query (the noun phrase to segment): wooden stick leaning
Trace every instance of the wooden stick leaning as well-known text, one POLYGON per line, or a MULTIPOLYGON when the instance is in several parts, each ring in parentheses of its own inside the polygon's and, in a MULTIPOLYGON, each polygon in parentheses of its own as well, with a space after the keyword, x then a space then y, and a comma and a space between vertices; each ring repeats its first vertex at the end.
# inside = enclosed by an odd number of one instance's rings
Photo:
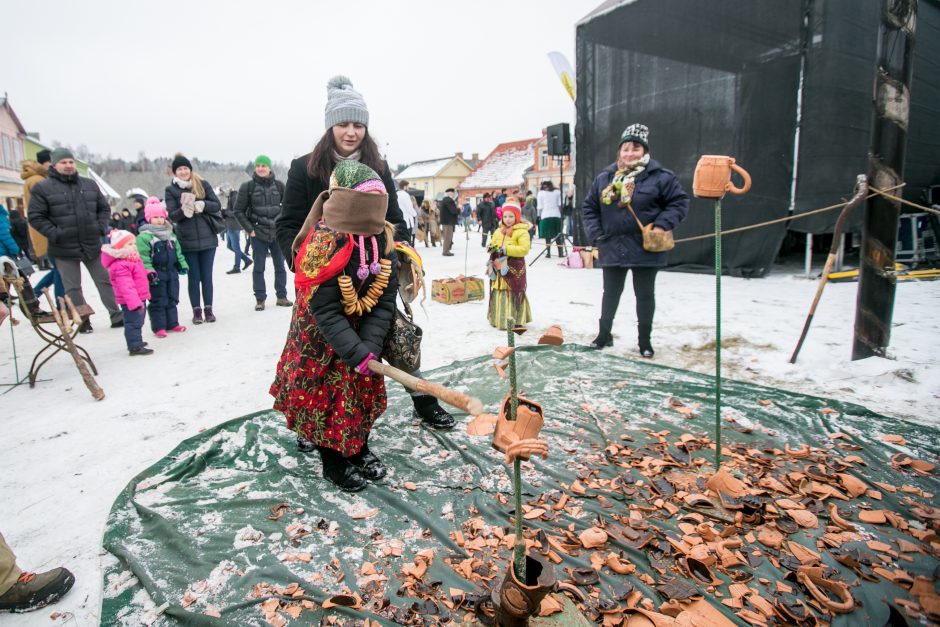
MULTIPOLYGON (((95 400, 101 400, 105 398, 105 391, 99 386, 79 354, 72 339, 70 329, 66 322, 67 318, 57 308, 47 288, 42 290, 47 300, 53 316, 61 332, 61 336, 79 371, 85 384, 95 400)), ((77 315, 74 305, 69 297, 59 298, 63 308, 71 309, 73 317, 77 315)))
POLYGON ((838 217, 833 234, 832 242, 828 256, 824 266, 818 287, 810 308, 797 344, 788 363, 795 364, 799 353, 806 338, 816 310, 821 298, 824 289, 828 281, 830 272, 835 261, 841 242, 844 227, 850 212, 868 195, 868 185, 867 176, 858 174, 854 195, 844 206, 838 217))
POLYGON ((434 397, 473 416, 483 413, 483 404, 479 399, 429 381, 416 377, 401 370, 375 360, 370 360, 367 365, 372 372, 393 379, 408 388, 434 397))

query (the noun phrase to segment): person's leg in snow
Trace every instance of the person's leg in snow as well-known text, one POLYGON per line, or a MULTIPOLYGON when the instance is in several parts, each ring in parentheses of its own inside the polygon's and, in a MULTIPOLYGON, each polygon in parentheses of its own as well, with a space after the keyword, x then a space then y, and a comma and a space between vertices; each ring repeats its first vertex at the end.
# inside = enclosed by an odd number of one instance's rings
POLYGON ((602 267, 603 277, 603 289, 601 317, 599 321, 599 334, 591 344, 592 348, 599 349, 613 346, 612 327, 621 296, 628 271, 626 267, 602 267))
POLYGON ((74 576, 67 569, 59 567, 43 573, 24 572, 16 564, 15 556, 0 533, 0 612, 24 613, 36 610, 56 602, 70 590, 74 583, 74 576))
POLYGON ((658 268, 632 268, 633 284, 636 303, 636 309, 638 324, 638 347, 642 357, 651 358, 655 355, 651 342, 651 335, 653 319, 655 311, 655 280, 658 268))

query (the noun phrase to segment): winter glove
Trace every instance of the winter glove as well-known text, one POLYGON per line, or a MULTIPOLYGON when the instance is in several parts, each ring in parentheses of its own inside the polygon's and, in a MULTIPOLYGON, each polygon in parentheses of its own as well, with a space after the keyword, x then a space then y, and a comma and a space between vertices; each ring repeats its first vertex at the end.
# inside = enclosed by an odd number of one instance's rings
POLYGON ((185 217, 190 218, 194 215, 195 209, 195 195, 189 192, 183 192, 180 198, 181 208, 185 217))
POLYGON ((194 203, 194 212, 197 213, 202 213, 204 210, 205 206, 205 202, 201 200, 196 200, 194 203))
POLYGON ((374 373, 370 370, 367 363, 371 360, 376 360, 378 359, 376 355, 370 352, 366 358, 355 368, 356 372, 362 375, 368 376, 374 373))
POLYGON ((155 271, 151 271, 147 273, 148 283, 152 286, 159 284, 159 279, 155 271))

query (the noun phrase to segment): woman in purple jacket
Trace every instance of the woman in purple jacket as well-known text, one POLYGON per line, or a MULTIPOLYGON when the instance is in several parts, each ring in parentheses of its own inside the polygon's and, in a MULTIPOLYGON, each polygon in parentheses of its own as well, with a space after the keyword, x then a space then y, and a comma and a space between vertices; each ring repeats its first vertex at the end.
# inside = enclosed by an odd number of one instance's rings
POLYGON ((641 124, 632 124, 625 129, 621 137, 617 160, 602 171, 595 179, 582 207, 584 227, 589 241, 599 248, 598 265, 602 268, 604 289, 598 335, 590 346, 596 349, 613 346, 612 326, 628 271, 632 271, 637 318, 639 352, 644 357, 652 359, 654 352, 651 342, 652 323, 655 310, 655 278, 658 269, 665 266, 667 253, 644 251, 642 233, 628 207, 632 207, 638 219, 645 225, 652 223, 654 231, 671 231, 684 219, 688 211, 689 199, 674 173, 664 168, 649 156, 649 129, 641 124))

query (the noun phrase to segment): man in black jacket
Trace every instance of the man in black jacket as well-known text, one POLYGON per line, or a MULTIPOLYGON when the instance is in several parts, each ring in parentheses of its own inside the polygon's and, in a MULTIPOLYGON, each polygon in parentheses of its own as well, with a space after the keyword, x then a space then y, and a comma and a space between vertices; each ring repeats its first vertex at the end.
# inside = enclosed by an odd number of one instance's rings
POLYGON ((493 203, 491 194, 488 192, 483 194, 483 199, 477 206, 477 215, 481 225, 482 241, 482 247, 486 248, 488 236, 494 232, 497 226, 495 207, 493 203))
POLYGON ((238 196, 238 190, 231 189, 227 182, 224 186, 228 186, 226 206, 221 211, 226 227, 225 239, 227 248, 233 252, 235 256, 234 267, 225 273, 234 274, 242 272, 242 263, 245 270, 253 263, 248 254, 250 239, 246 234, 246 243, 244 253, 241 247, 241 236, 242 226, 235 213, 235 208, 238 196))
POLYGON ((264 274, 267 256, 271 256, 275 277, 276 305, 288 307, 293 304, 287 297, 285 258, 277 243, 275 222, 281 212, 282 200, 284 196, 284 185, 276 179, 271 167, 271 159, 264 155, 259 155, 255 160, 255 172, 251 180, 241 184, 235 204, 235 215, 251 240, 254 260, 253 279, 253 287, 256 300, 255 311, 261 311, 265 309, 266 289, 264 274))
MULTIPOLYGON (((116 302, 108 273, 101 263, 100 256, 102 237, 107 233, 110 210, 107 201, 93 180, 78 175, 73 155, 67 148, 58 148, 52 151, 52 165, 47 179, 38 183, 32 190, 28 212, 28 219, 31 226, 48 239, 49 253, 56 261, 56 267, 61 276, 66 293, 77 307, 86 304, 81 287, 81 263, 85 266, 94 281, 102 301, 109 314, 112 328, 123 327, 123 315, 116 302)), ((80 331, 91 332, 91 324, 86 316, 80 331)))
POLYGON ((460 213, 460 211, 454 199, 456 194, 454 188, 449 188, 445 191, 445 195, 441 202, 441 215, 440 220, 443 233, 443 237, 442 250, 443 256, 453 256, 451 249, 453 242, 453 235, 460 213))

